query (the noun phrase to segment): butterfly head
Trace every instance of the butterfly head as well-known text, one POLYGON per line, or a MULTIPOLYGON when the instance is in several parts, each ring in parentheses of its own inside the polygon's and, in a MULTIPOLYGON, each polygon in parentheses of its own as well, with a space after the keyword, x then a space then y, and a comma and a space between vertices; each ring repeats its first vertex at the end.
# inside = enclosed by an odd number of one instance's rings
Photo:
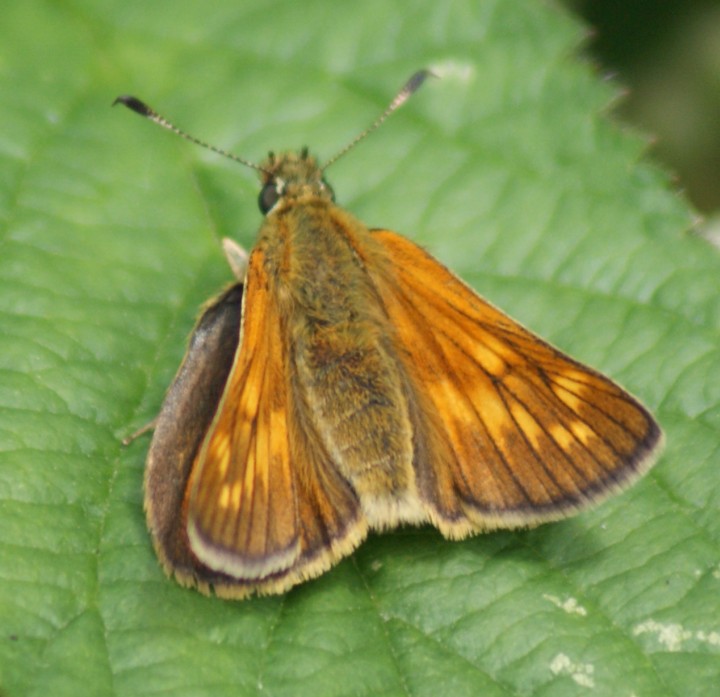
POLYGON ((300 152, 289 152, 278 155, 271 152, 266 160, 260 164, 262 187, 258 200, 260 209, 263 214, 268 214, 276 205, 279 201, 284 200, 296 202, 300 199, 321 199, 327 201, 334 201, 334 194, 332 189, 323 177, 323 171, 315 157, 309 154, 307 148, 303 148, 300 152))

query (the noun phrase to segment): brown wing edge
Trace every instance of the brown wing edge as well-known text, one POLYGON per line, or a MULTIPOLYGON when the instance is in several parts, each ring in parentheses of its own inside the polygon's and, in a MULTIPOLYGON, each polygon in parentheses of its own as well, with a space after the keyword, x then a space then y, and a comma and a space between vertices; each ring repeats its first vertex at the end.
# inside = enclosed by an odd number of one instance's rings
MULTIPOLYGON (((459 486, 448 478, 449 467, 444 468, 442 449, 437 445, 442 437, 449 441, 442 419, 430 398, 426 396, 415 375, 414 362, 422 350, 433 350, 435 346, 409 347, 399 344, 398 354, 407 376, 408 401, 415 430, 415 465, 419 495, 426 507, 431 521, 447 538, 458 539, 487 530, 506 528, 527 527, 567 517, 579 511, 599 504, 608 497, 625 489, 648 471, 656 461, 662 449, 665 437, 651 413, 636 399, 605 376, 569 357, 502 313, 503 319, 510 328, 530 337, 555 356, 597 378, 620 395, 642 415, 645 423, 645 433, 638 439, 633 451, 624 457, 621 465, 574 496, 554 501, 544 506, 521 506, 501 509, 484 508, 470 497, 460 497, 459 486)), ((390 231, 372 230, 373 235, 383 246, 398 274, 397 282, 389 285, 380 275, 377 279, 382 288, 381 296, 399 287, 403 292, 405 305, 416 309, 414 322, 422 321, 423 296, 415 297, 406 279, 413 273, 412 257, 419 254, 423 264, 444 276, 440 287, 452 287, 452 291, 470 295, 497 313, 501 313, 415 243, 390 231)))

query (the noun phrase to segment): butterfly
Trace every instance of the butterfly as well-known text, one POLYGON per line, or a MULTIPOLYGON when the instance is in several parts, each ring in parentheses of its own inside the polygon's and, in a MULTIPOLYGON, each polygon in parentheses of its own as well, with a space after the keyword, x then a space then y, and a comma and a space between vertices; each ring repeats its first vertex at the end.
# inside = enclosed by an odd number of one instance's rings
POLYGON ((429 522, 450 540, 502 528, 526 527, 567 517, 625 488, 650 468, 662 444, 662 431, 647 409, 609 378, 563 354, 490 304, 421 247, 391 230, 370 229, 336 204, 324 174, 327 167, 407 100, 429 76, 428 70, 413 75, 377 121, 323 167, 305 150, 270 156, 258 166, 186 135, 136 97, 120 97, 115 101, 194 142, 258 169, 262 180, 259 203, 264 219, 250 255, 229 239, 223 245, 236 281, 204 307, 190 340, 188 350, 156 420, 145 473, 145 506, 149 530, 163 567, 182 584, 229 599, 281 592, 323 573, 356 548, 371 531, 429 522))

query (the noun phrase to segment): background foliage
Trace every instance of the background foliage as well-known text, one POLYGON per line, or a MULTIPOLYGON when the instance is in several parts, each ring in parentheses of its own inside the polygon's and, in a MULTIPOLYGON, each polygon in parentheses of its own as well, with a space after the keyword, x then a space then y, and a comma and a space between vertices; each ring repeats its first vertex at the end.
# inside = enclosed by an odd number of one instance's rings
POLYGON ((708 695, 720 679, 720 259, 691 232, 692 212, 670 188, 666 175, 642 159, 645 141, 608 120, 605 112, 616 92, 575 55, 584 30, 562 10, 541 3, 504 0, 437 2, 268 3, 9 0, 4 4, 0 35, 0 580, 0 690, 3 695, 436 695, 708 695), (147 440, 122 449, 119 439, 154 416, 180 359, 198 306, 229 279, 217 240, 228 234, 250 247, 259 222, 253 173, 198 150, 109 104, 118 93, 137 93, 194 134, 256 160, 272 149, 309 145, 323 157, 331 155, 377 115, 406 76, 422 65, 434 67, 445 76, 429 85, 372 138, 332 168, 331 179, 341 202, 370 225, 397 229, 425 245, 495 303, 572 354, 613 375, 655 410, 667 432, 668 447, 654 471, 632 490, 577 518, 531 531, 505 532, 449 544, 431 529, 407 529, 372 538, 330 573, 281 597, 227 603, 181 589, 162 575, 150 546, 142 511, 142 472, 147 440))
POLYGON ((588 46, 607 71, 617 71, 627 88, 627 94, 618 107, 622 117, 639 124, 653 136, 652 154, 666 163, 678 176, 678 182, 694 205, 714 218, 707 228, 717 231, 720 206, 720 5, 714 0, 665 0, 649 3, 644 0, 607 0, 598 3, 591 0, 561 0, 582 14, 594 28, 588 46))

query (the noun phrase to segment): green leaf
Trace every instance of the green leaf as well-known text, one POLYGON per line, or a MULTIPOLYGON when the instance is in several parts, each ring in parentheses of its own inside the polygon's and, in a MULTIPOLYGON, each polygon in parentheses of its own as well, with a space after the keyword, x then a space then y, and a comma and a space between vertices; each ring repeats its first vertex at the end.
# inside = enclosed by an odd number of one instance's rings
POLYGON ((479 695, 709 695, 720 681, 720 260, 716 251, 690 233, 692 214, 658 168, 642 160, 643 140, 608 119, 606 109, 617 93, 576 56, 584 30, 560 11, 540 3, 505 0, 228 3, 217 0, 138 2, 5 0, 0 28, 0 324, 0 695, 21 695, 479 695), (328 158, 375 118, 409 74, 426 65, 443 71, 444 78, 430 83, 368 140, 331 168, 331 179, 340 202, 369 225, 391 227, 422 243, 496 304, 561 347, 625 384, 655 411, 667 432, 667 451, 649 475, 627 493, 571 520, 528 531, 495 533, 453 544, 428 527, 375 535, 329 573, 280 597, 231 602, 201 596, 164 577, 151 548, 142 510, 142 471, 147 439, 122 448, 120 439, 156 415, 200 305, 231 278, 217 241, 229 234, 249 248, 260 223, 253 172, 198 149, 110 104, 118 93, 136 94, 197 136, 257 161, 269 150, 307 145, 328 158))

